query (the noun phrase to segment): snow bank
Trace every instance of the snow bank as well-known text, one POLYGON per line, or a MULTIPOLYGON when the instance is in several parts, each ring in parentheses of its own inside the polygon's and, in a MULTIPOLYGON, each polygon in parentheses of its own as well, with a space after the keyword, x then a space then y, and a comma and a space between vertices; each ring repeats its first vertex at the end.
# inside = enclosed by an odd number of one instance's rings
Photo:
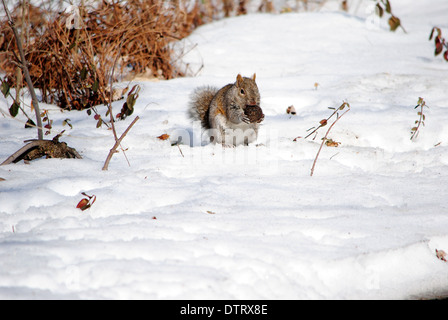
MULTIPOLYGON (((159 299, 384 299, 428 298, 448 294, 448 264, 436 258, 435 249, 448 251, 448 149, 447 64, 441 57, 433 58, 433 44, 427 39, 435 21, 448 35, 448 26, 444 20, 448 11, 445 1, 433 1, 432 7, 402 0, 393 2, 395 12, 409 33, 387 31, 385 24, 371 24, 372 17, 363 6, 357 14, 325 11, 309 13, 257 14, 222 20, 199 28, 180 47, 198 46, 182 60, 194 71, 203 66, 198 76, 159 82, 139 82, 142 88, 135 112, 140 118, 123 141, 130 167, 121 153, 114 155, 107 172, 100 170, 114 141, 112 133, 105 128, 95 129, 95 120, 84 112, 59 112, 55 106, 43 105, 53 120, 54 134, 65 129, 63 140, 83 154, 83 160, 51 159, 0 167, 0 214, 0 298, 159 299), (204 84, 222 86, 233 81, 237 73, 252 75, 255 71, 262 97, 261 104, 266 116, 257 145, 226 149, 200 142, 201 132, 186 118, 187 98, 195 87, 204 84), (317 162, 314 176, 310 177, 310 170, 326 128, 322 128, 316 138, 293 140, 331 114, 329 107, 337 107, 346 100, 352 108, 331 130, 330 138, 340 143, 338 148, 324 147, 317 162), (415 142, 410 140, 410 131, 418 117, 414 107, 421 96, 427 103, 425 126, 415 142), (156 138, 164 133, 194 139, 177 147, 156 138), (83 198, 81 191, 98 198, 89 210, 82 212, 75 205, 83 198), (288 105, 294 105, 298 115, 286 115, 288 105), (73 130, 61 125, 66 118, 71 120, 73 130)), ((33 131, 23 129, 25 118, 0 118, 0 159, 4 159, 22 146, 22 141, 34 137, 33 131)), ((118 133, 124 132, 132 117, 117 123, 118 133)), ((0 108, 6 111, 10 102, 2 99, 0 108)), ((115 111, 121 107, 121 101, 114 103, 115 111)))

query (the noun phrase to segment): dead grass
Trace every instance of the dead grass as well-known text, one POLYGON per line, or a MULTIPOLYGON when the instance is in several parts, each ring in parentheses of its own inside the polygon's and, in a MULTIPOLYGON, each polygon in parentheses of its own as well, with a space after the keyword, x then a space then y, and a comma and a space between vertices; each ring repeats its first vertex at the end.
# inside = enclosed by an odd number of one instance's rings
MULTIPOLYGON (((29 32, 28 39, 24 46, 32 80, 36 88, 40 89, 43 102, 56 104, 65 109, 85 109, 108 101, 108 82, 118 80, 126 74, 145 74, 155 78, 169 79, 183 75, 182 71, 175 68, 171 63, 172 52, 168 45, 171 41, 183 38, 189 34, 198 26, 213 19, 215 9, 211 3, 202 4, 198 2, 188 8, 181 2, 169 2, 157 0, 129 0, 125 2, 116 0, 104 0, 96 8, 88 7, 80 8, 79 13, 81 19, 78 28, 73 28, 73 12, 55 14, 39 7, 30 6, 30 24, 23 27, 29 32), (118 56, 114 79, 110 79, 114 62, 118 56), (55 18, 47 20, 50 16, 55 18)), ((7 75, 6 79, 11 87, 16 87, 16 75, 17 49, 8 23, 4 20, 0 25, 0 67, 7 75)), ((21 10, 18 6, 12 13, 18 27, 22 29, 20 14, 21 10)))

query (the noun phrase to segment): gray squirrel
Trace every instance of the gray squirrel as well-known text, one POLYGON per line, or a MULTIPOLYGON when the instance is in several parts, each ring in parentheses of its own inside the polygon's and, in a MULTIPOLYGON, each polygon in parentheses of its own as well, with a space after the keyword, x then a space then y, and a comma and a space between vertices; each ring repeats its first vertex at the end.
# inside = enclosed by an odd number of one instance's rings
POLYGON ((218 90, 218 88, 206 86, 197 88, 192 95, 189 104, 189 114, 191 118, 201 121, 201 127, 209 132, 211 142, 222 144, 224 146, 236 146, 242 144, 246 145, 257 140, 259 125, 264 119, 264 115, 260 107, 260 96, 258 87, 255 81, 256 75, 254 74, 251 78, 243 77, 238 73, 235 83, 229 84, 218 90))

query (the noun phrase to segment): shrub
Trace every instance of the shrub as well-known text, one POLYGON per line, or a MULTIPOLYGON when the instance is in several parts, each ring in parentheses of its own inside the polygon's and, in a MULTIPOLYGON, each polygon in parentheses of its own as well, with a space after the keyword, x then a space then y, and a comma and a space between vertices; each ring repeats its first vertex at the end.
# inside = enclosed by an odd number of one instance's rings
MULTIPOLYGON (((82 7, 73 12, 56 14, 45 9, 29 6, 30 26, 18 26, 29 33, 29 40, 24 46, 32 80, 36 88, 40 89, 43 102, 54 103, 65 109, 85 109, 108 101, 108 83, 115 60, 118 57, 114 81, 127 72, 133 74, 145 73, 155 77, 167 79, 182 75, 171 63, 172 52, 168 45, 171 41, 185 37, 196 27, 203 22, 205 15, 197 1, 190 9, 185 4, 158 0, 129 0, 125 2, 116 0, 104 0, 96 7, 82 7), (81 19, 73 23, 76 18, 81 19)), ((12 33, 7 21, 2 21, 0 25, 0 69, 7 73, 6 80, 11 87, 16 85, 16 74, 17 50, 12 33)), ((14 21, 19 21, 20 11, 18 6, 13 12, 14 21)))

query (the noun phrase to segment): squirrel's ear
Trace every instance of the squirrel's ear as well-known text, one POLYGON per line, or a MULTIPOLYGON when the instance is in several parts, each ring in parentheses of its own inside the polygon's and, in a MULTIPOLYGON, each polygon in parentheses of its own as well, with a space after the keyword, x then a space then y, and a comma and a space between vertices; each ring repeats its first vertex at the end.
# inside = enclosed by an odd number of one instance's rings
POLYGON ((241 87, 243 84, 243 76, 242 78, 241 74, 238 74, 237 76, 236 83, 238 87, 241 87))
POLYGON ((252 77, 253 81, 255 81, 256 77, 256 73, 254 73, 252 77))

